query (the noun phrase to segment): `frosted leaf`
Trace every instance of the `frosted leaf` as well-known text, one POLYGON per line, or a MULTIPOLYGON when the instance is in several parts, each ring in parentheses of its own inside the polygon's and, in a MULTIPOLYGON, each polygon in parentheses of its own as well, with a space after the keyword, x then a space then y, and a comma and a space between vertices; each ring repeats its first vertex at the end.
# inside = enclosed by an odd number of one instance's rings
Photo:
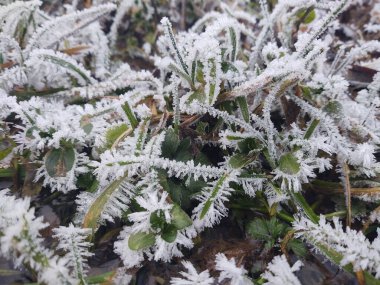
POLYGON ((36 48, 50 48, 56 43, 80 29, 88 25, 97 20, 101 17, 115 9, 117 9, 115 5, 110 3, 93 7, 79 12, 75 12, 59 17, 57 17, 49 21, 45 22, 42 26, 38 28, 29 41, 29 42, 25 49, 25 54, 28 55, 36 48), (61 27, 65 26, 65 28, 61 27))
POLYGON ((338 219, 338 217, 334 217, 332 224, 326 221, 325 217, 321 215, 318 225, 304 217, 297 219, 293 224, 294 229, 297 231, 296 236, 305 238, 309 242, 317 246, 319 244, 323 245, 336 251, 343 256, 343 257, 339 265, 344 266, 348 264, 353 264, 353 268, 355 272, 362 270, 367 270, 375 274, 376 278, 380 278, 380 247, 378 247, 380 239, 378 235, 371 243, 360 230, 359 232, 348 227, 344 230, 342 224, 338 219))
POLYGON ((11 196, 8 189, 0 191, 0 231, 1 235, 0 240, 0 251, 2 256, 12 259, 16 267, 21 267, 22 264, 26 264, 36 271, 38 280, 49 285, 57 284, 57 281, 63 283, 67 283, 71 284, 76 282, 77 280, 71 277, 67 268, 68 259, 63 258, 59 258, 50 250, 44 247, 44 243, 39 231, 47 227, 47 224, 42 221, 43 217, 36 217, 34 208, 30 208, 30 198, 21 199, 17 199, 13 196, 11 196))
POLYGON ((90 242, 86 241, 87 237, 91 234, 91 229, 76 228, 71 224, 67 227, 61 226, 58 228, 54 229, 54 237, 59 239, 58 249, 62 249, 68 253, 64 256, 68 261, 67 266, 71 267, 74 271, 76 275, 73 275, 84 283, 86 283, 85 279, 88 269, 87 258, 93 255, 93 254, 89 252, 89 247, 93 246, 90 242))

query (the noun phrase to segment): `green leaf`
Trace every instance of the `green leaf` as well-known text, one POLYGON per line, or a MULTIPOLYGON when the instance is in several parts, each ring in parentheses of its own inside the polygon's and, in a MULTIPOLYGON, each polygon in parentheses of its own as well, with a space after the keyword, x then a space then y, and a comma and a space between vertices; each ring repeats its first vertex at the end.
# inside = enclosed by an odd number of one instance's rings
POLYGON ((78 187, 86 189, 87 188, 91 188, 91 185, 93 185, 93 183, 97 182, 96 179, 96 177, 90 172, 86 172, 88 173, 81 174, 78 176, 76 184, 78 187))
POLYGON ((38 132, 38 128, 36 126, 32 126, 32 127, 27 129, 25 133, 26 137, 29 138, 34 139, 35 137, 34 138, 33 133, 36 129, 38 132))
POLYGON ((323 112, 324 111, 330 115, 332 117, 338 119, 342 117, 343 115, 343 108, 342 104, 338 101, 334 100, 330 100, 323 108, 323 112))
POLYGON ((297 12, 297 17, 298 15, 299 19, 302 19, 302 23, 308 24, 315 20, 316 14, 314 9, 310 10, 306 9, 301 9, 301 10, 297 12))
POLYGON ((223 72, 223 73, 227 73, 230 70, 235 71, 233 72, 238 72, 238 70, 231 62, 223 61, 221 64, 221 68, 223 72))
POLYGON ((21 275, 22 273, 22 272, 14 270, 8 269, 0 269, 0 276, 6 276, 21 275))
POLYGON ((220 94, 214 94, 215 90, 217 85, 220 84, 220 78, 218 78, 218 74, 216 71, 219 64, 220 66, 220 63, 214 59, 210 59, 207 61, 209 61, 211 68, 210 67, 209 74, 210 78, 207 78, 211 81, 210 82, 209 94, 207 94, 208 99, 208 103, 211 104, 214 100, 216 98, 213 98, 217 96, 220 94))
POLYGON ((91 205, 88 210, 85 214, 83 221, 83 225, 82 223, 83 228, 90 228, 94 230, 95 231, 96 230, 98 226, 98 222, 105 206, 108 201, 109 198, 115 190, 117 190, 124 178, 118 180, 116 180, 109 184, 106 188, 96 199, 91 205))
POLYGON ((190 160, 194 157, 193 156, 191 152, 191 142, 190 138, 187 137, 181 141, 177 149, 174 157, 176 161, 180 161, 185 162, 190 160))
POLYGON ((15 146, 15 142, 11 139, 7 137, 8 138, 1 138, 0 141, 0 160, 4 159, 7 156, 12 152, 12 150, 15 146))
POLYGON ((65 60, 65 55, 61 57, 49 54, 41 54, 40 56, 45 60, 58 65, 66 69, 68 69, 76 73, 89 84, 93 82, 91 78, 87 76, 87 71, 80 66, 81 65, 76 65, 70 62, 65 60))
POLYGON ((210 161, 209 157, 203 152, 200 152, 195 156, 194 161, 196 164, 210 165, 211 167, 212 163, 210 161))
POLYGON ((207 186, 207 183, 202 179, 194 180, 194 178, 190 178, 189 183, 187 187, 191 193, 194 193, 200 191, 200 189, 201 189, 207 186))
POLYGON ((298 206, 302 208, 308 218, 315 223, 318 223, 319 219, 319 218, 314 211, 307 202, 302 194, 298 192, 299 193, 294 193, 292 192, 291 194, 294 200, 298 205, 298 206))
POLYGON ((250 161, 251 160, 247 159, 247 155, 238 153, 234 155, 229 159, 229 164, 232 168, 237 169, 243 168, 243 167, 247 165, 250 161))
POLYGON ((124 133, 126 132, 128 128, 127 124, 123 124, 109 128, 106 132, 106 142, 105 147, 108 149, 110 149, 115 141, 124 133))
POLYGON ((200 219, 203 219, 207 213, 212 204, 214 199, 221 188, 225 180, 227 179, 228 175, 229 174, 224 174, 224 175, 220 177, 213 189, 211 194, 207 201, 206 201, 204 206, 202 210, 200 215, 200 219))
POLYGON ((258 143, 258 141, 253 138, 246 138, 238 142, 238 144, 237 144, 240 151, 247 154, 251 151, 261 151, 263 147, 262 146, 262 145, 258 143))
POLYGON ((296 157, 291 153, 287 153, 283 155, 282 155, 279 160, 279 167, 281 171, 285 173, 290 175, 294 175, 298 173, 300 170, 300 165, 296 157))
POLYGON ((86 134, 90 134, 93 128, 93 124, 92 123, 88 123, 88 124, 81 126, 84 131, 86 134))
POLYGON ((189 74, 183 71, 177 66, 174 64, 172 63, 168 65, 168 69, 175 73, 187 81, 192 88, 192 89, 196 89, 195 88, 193 84, 193 81, 189 74))
POLYGON ((152 227, 152 228, 156 229, 161 228, 163 228, 166 222, 165 223, 165 218, 164 213, 160 210, 155 210, 150 216, 150 223, 152 227))
POLYGON ((149 125, 150 123, 150 119, 146 118, 141 122, 140 123, 138 127, 137 144, 136 142, 135 154, 136 156, 140 155, 146 141, 146 137, 148 130, 149 125))
POLYGON ((247 234, 259 240, 266 240, 272 237, 269 234, 266 222, 266 220, 257 218, 249 223, 246 228, 246 230, 247 234))
POLYGON ((304 139, 310 139, 310 138, 314 132, 320 121, 316 119, 314 119, 307 130, 304 136, 304 139))
POLYGON ((239 96, 236 100, 238 104, 244 120, 248 123, 250 122, 250 117, 249 113, 248 104, 246 98, 247 97, 242 96, 240 98, 239 96))
POLYGON ((49 151, 46 155, 45 162, 45 166, 48 173, 51 177, 65 177, 69 171, 73 168, 75 160, 75 152, 73 148, 64 148, 60 149, 53 149, 49 151))
MULTIPOLYGON (((342 255, 333 249, 323 244, 319 243, 314 243, 315 247, 317 247, 319 251, 323 253, 326 257, 336 264, 339 265, 343 257, 342 255)), ((379 285, 380 281, 376 279, 373 275, 366 271, 363 271, 365 279, 365 284, 368 285, 379 285)), ((346 271, 351 273, 354 274, 353 266, 350 264, 341 267, 346 271)))
POLYGON ((196 73, 197 65, 197 60, 195 60, 197 59, 193 60, 191 68, 191 80, 194 85, 195 82, 196 73))
POLYGON ((258 240, 266 242, 265 246, 270 249, 276 242, 279 238, 285 235, 287 229, 287 225, 281 222, 277 219, 273 217, 269 221, 267 220, 258 218, 252 221, 247 225, 246 230, 247 234, 253 237, 258 240))
POLYGON ((305 17, 304 22, 306 24, 308 24, 312 22, 316 18, 316 14, 314 9, 305 17))
POLYGON ((201 212, 200 219, 203 219, 207 213, 212 204, 212 200, 210 199, 208 199, 205 203, 203 208, 201 212))
POLYGON ((167 30, 167 33, 169 37, 174 50, 175 50, 178 60, 183 69, 183 71, 187 74, 189 74, 187 65, 186 64, 182 57, 181 53, 178 48, 171 25, 171 24, 168 23, 164 24, 164 25, 167 30))
POLYGON ((189 96, 187 100, 189 103, 193 101, 198 101, 204 103, 205 99, 204 92, 202 89, 198 89, 196 90, 189 96))
POLYGON ((312 92, 310 88, 306 86, 300 86, 304 97, 309 100, 312 100, 312 95, 311 97, 312 92))
POLYGON ((177 230, 175 226, 170 224, 171 225, 166 225, 161 234, 162 239, 169 243, 170 243, 174 242, 177 236, 177 230))
POLYGON ((165 135, 165 138, 161 146, 162 156, 168 158, 173 158, 174 155, 177 150, 177 149, 180 144, 180 142, 177 134, 176 134, 174 129, 170 128, 169 128, 165 135))
POLYGON ((230 59, 232 62, 235 61, 236 57, 237 49, 237 40, 236 33, 234 29, 235 28, 229 27, 229 33, 231 41, 232 48, 231 59, 230 59))
POLYGON ((133 112, 128 103, 129 102, 125 102, 125 103, 122 107, 122 108, 128 119, 132 127, 132 128, 136 128, 138 126, 138 122, 133 112))
POLYGON ((302 257, 306 257, 307 253, 307 249, 305 245, 302 241, 296 239, 292 239, 288 242, 287 247, 287 248, 293 251, 297 256, 302 257))
POLYGON ((168 187, 167 191, 174 202, 179 204, 182 205, 189 205, 190 203, 190 198, 187 190, 183 184, 177 180, 172 179, 174 178, 168 178, 167 176, 167 183, 168 187))
POLYGON ((16 172, 17 171, 13 168, 0 168, 0 178, 7 178, 14 177, 14 176, 16 172))
POLYGON ((192 221, 190 217, 188 216, 186 212, 182 210, 182 209, 179 205, 175 204, 174 205, 171 211, 172 223, 178 231, 179 230, 180 230, 192 225, 192 221))
POLYGON ((147 248, 154 245, 156 237, 155 237, 154 233, 148 232, 150 233, 142 232, 137 232, 139 233, 131 234, 129 237, 128 241, 128 245, 131 250, 139 250, 147 248))
POLYGON ((90 120, 88 116, 83 116, 80 121, 80 125, 82 129, 83 129, 86 134, 88 134, 92 131, 93 127, 93 125, 90 120))

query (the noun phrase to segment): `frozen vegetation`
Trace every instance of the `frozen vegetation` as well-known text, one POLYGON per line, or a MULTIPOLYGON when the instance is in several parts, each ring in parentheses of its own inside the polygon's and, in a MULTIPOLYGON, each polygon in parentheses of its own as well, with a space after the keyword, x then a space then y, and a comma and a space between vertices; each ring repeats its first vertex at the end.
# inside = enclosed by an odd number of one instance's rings
POLYGON ((360 284, 380 284, 380 165, 379 161, 380 124, 380 4, 375 1, 324 0, 196 1, 171 0, 69 1, 63 5, 48 1, 0 1, 0 176, 9 189, 0 190, 0 253, 34 282, 41 284, 136 284, 138 270, 150 263, 176 264, 178 270, 169 276, 163 276, 161 284, 184 285, 238 284, 259 284, 292 285, 303 284, 297 276, 308 257, 316 252, 346 272, 360 284), (234 225, 242 240, 254 240, 266 258, 258 268, 254 252, 246 256, 220 251, 212 255, 205 267, 191 258, 213 232, 218 232, 223 224, 234 225), (92 274, 90 262, 104 240, 120 263, 103 274, 92 274), (57 225, 49 225, 39 209, 57 199, 74 203, 57 225))

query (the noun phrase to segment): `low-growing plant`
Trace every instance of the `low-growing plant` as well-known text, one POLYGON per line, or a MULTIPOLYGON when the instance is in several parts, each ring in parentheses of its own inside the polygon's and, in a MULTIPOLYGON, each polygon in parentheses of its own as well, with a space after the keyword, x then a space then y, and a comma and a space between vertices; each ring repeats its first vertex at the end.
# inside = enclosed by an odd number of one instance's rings
POLYGON ((380 141, 379 114, 380 77, 378 59, 380 41, 366 38, 355 39, 341 15, 364 5, 372 8, 371 17, 365 28, 368 33, 375 33, 379 24, 379 4, 348 0, 322 1, 309 0, 237 1, 229 6, 229 1, 76 1, 57 7, 50 1, 9 1, 0 7, 0 178, 12 178, 11 190, 0 190, 0 253, 14 262, 15 267, 27 269, 34 281, 44 284, 91 284, 109 282, 124 284, 135 282, 136 270, 151 261, 166 263, 189 257, 192 248, 204 242, 206 229, 215 230, 228 219, 240 226, 241 236, 256 240, 269 257, 262 271, 247 270, 237 257, 220 251, 213 258, 214 268, 197 268, 189 261, 182 261, 185 271, 171 278, 170 284, 282 284, 302 284, 294 272, 301 268, 301 260, 290 266, 290 255, 305 260, 311 247, 357 278, 360 284, 378 284, 380 273, 380 247, 378 234, 380 187, 378 153, 380 141), (34 211, 58 197, 75 198, 75 213, 69 213, 53 231, 54 242, 45 243, 42 232, 48 225, 34 211), (91 275, 89 262, 103 234, 108 231, 118 238, 110 241, 121 262, 120 266, 102 275, 91 275), (355 79, 351 73, 360 67, 368 73, 366 82, 355 79), (112 231, 116 224, 121 227, 119 231, 112 231), (175 6, 180 2, 180 13, 175 6))

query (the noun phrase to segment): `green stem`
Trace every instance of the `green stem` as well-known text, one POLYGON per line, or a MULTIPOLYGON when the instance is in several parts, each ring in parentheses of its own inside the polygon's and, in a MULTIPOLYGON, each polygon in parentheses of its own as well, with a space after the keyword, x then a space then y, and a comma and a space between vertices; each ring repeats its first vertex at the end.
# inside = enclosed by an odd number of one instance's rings
POLYGON ((167 24, 166 26, 168 33, 170 39, 173 46, 173 48, 178 58, 180 64, 187 75, 189 75, 188 67, 187 66, 183 59, 179 50, 177 46, 176 40, 175 40, 173 31, 171 27, 171 25, 167 24))
POLYGON ((320 121, 321 120, 314 119, 310 125, 304 136, 304 139, 310 139, 311 136, 315 130, 318 125, 320 121))
POLYGON ((189 84, 192 90, 196 90, 195 86, 192 79, 188 74, 184 72, 179 68, 175 65, 173 64, 169 64, 168 69, 174 72, 181 77, 186 80, 189 84))
POLYGON ((285 221, 290 223, 294 222, 294 218, 290 215, 287 213, 283 211, 280 211, 275 214, 281 219, 285 221))
POLYGON ((137 128, 138 122, 135 116, 128 103, 129 102, 125 102, 125 103, 122 107, 122 108, 126 115, 133 129, 137 128))
POLYGON ((319 218, 317 215, 307 202, 301 193, 297 192, 299 193, 292 193, 292 195, 295 201, 304 211, 307 216, 312 222, 317 223, 319 222, 319 218))
MULTIPOLYGON (((340 264, 343 257, 342 255, 334 250, 323 244, 317 243, 313 244, 329 259, 338 265, 340 264)), ((379 285, 380 281, 374 278, 373 275, 366 271, 364 271, 365 284, 368 285, 379 285)), ((342 266, 342 268, 346 271, 350 273, 355 274, 353 267, 350 263, 349 265, 342 266)))
POLYGON ((230 173, 227 173, 222 176, 221 176, 214 187, 210 197, 208 199, 205 203, 200 215, 200 219, 203 219, 207 213, 216 196, 221 188, 225 180, 228 178, 229 174, 230 173))
POLYGON ((5 169, 0 169, 0 178, 9 178, 13 177, 14 173, 15 175, 15 170, 12 168, 3 168, 5 169))
POLYGON ((332 218, 336 216, 343 217, 347 214, 347 211, 343 210, 342 211, 338 211, 330 213, 323 215, 327 218, 332 218))

